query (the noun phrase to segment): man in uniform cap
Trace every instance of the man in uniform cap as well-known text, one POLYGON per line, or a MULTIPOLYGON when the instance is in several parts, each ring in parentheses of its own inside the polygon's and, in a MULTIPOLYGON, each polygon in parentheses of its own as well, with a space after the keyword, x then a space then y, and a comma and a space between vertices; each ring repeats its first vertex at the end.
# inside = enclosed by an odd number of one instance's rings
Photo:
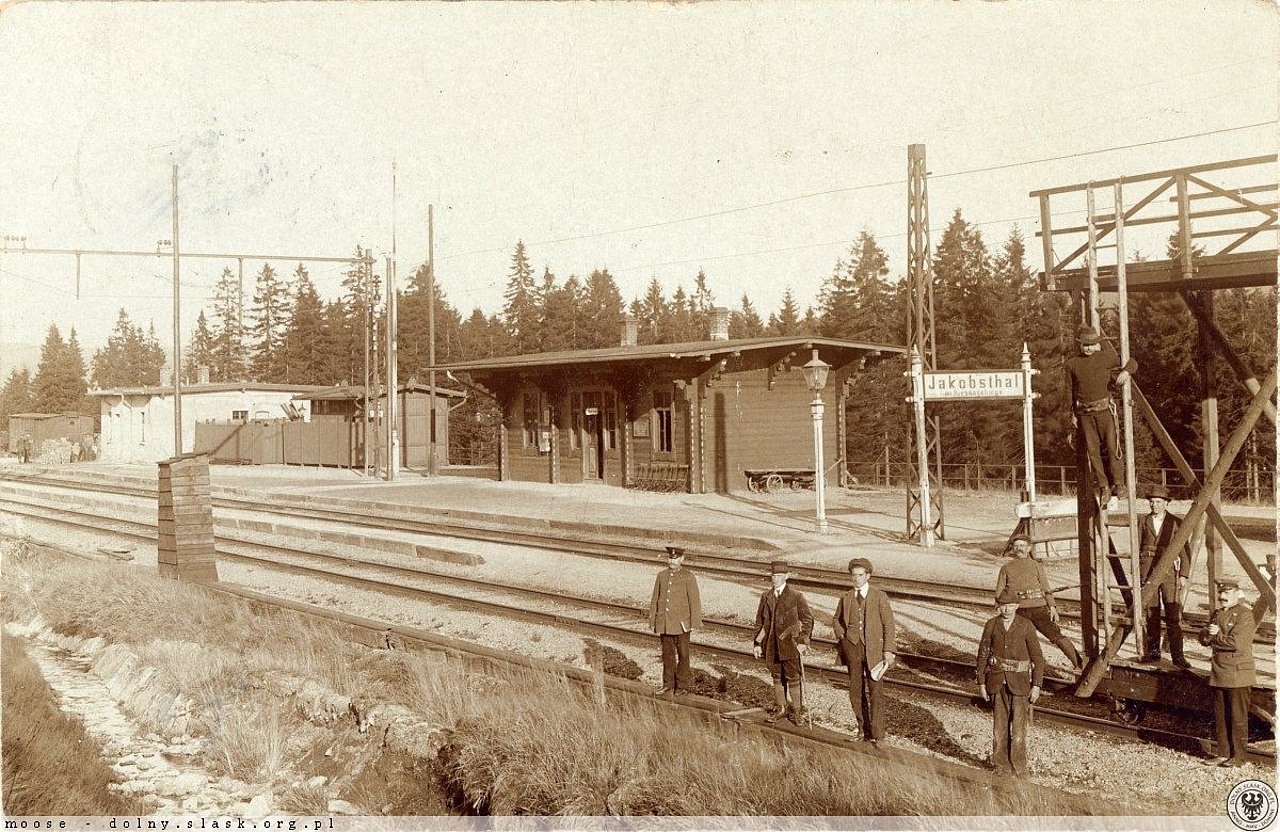
POLYGON ((994 697, 992 766, 999 774, 1023 776, 1028 773, 1026 733, 1030 715, 1030 706, 1038 700, 1043 679, 1044 661, 1036 631, 1028 620, 1019 615, 1019 599, 1012 590, 1006 589, 995 599, 1000 613, 986 622, 980 641, 977 656, 977 672, 979 695, 985 702, 994 697))
POLYGON ((1114 350, 1104 342, 1096 329, 1089 328, 1079 334, 1080 354, 1066 361, 1067 388, 1070 392, 1072 437, 1078 428, 1082 429, 1090 462, 1103 505, 1111 506, 1111 498, 1125 481, 1112 395, 1112 385, 1125 385, 1138 366, 1132 358, 1122 367, 1114 350))
POLYGON ((657 696, 689 691, 692 683, 690 660, 690 639, 692 631, 702 625, 700 597, 696 577, 684 567, 685 550, 677 546, 666 546, 668 567, 657 575, 651 599, 649 614, 651 629, 660 636, 663 666, 663 683, 656 691, 657 696))
POLYGON ((869 560, 859 557, 850 560, 848 566, 854 586, 839 598, 832 622, 839 655, 849 674, 849 697, 863 740, 878 745, 885 737, 885 721, 881 703, 881 679, 895 659, 895 625, 888 596, 883 590, 868 584, 873 568, 869 560))
POLYGON ((1212 649, 1210 685, 1213 691, 1216 735, 1216 756, 1211 760, 1223 766, 1241 766, 1247 762, 1249 692, 1256 679, 1252 647, 1256 626, 1252 609, 1244 600, 1238 582, 1233 579, 1219 579, 1216 585, 1219 606, 1199 637, 1200 643, 1212 649))
MULTIPOLYGON (((1160 581, 1158 591, 1145 609, 1144 648, 1140 661, 1146 663, 1159 662, 1161 654, 1161 608, 1163 607, 1165 625, 1167 629, 1171 656, 1174 664, 1183 669, 1192 668, 1184 655, 1181 621, 1181 598, 1187 584, 1192 565, 1192 553, 1188 542, 1182 548, 1174 559, 1171 571, 1160 581)), ((1167 549, 1180 524, 1180 518, 1168 513, 1169 492, 1163 485, 1153 485, 1145 491, 1152 511, 1140 521, 1140 564, 1142 586, 1146 586, 1152 568, 1157 560, 1167 549)))
POLYGON ((756 634, 753 641, 755 657, 764 659, 772 674, 775 703, 765 721, 774 722, 787 714, 798 726, 805 718, 803 687, 803 658, 808 649, 813 627, 813 618, 805 598, 796 590, 787 585, 790 572, 789 564, 781 559, 771 562, 771 588, 762 592, 755 620, 756 634))
POLYGON ((1082 658, 1072 642, 1062 632, 1058 624, 1060 617, 1044 568, 1040 562, 1030 557, 1032 544, 1029 535, 1019 533, 1011 539, 1013 559, 1002 566, 998 574, 996 586, 996 595, 1001 596, 1008 591, 1019 605, 1018 614, 1032 623, 1035 628, 1063 652, 1078 672, 1083 666, 1082 658))

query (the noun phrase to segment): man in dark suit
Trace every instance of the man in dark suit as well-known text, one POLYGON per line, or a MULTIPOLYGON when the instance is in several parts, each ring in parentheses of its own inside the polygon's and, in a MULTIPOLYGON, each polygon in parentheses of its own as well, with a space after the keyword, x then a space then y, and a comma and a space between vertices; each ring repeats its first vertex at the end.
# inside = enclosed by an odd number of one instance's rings
POLYGON ((992 766, 1000 774, 1022 776, 1027 774, 1026 732, 1032 706, 1040 696, 1045 664, 1035 627, 1026 619, 1018 615, 1018 597, 1008 588, 997 599, 999 614, 986 622, 977 653, 977 674, 980 698, 986 702, 994 695, 994 718, 992 766))
POLYGON ((864 741, 878 745, 885 737, 885 721, 881 703, 881 680, 895 659, 895 625, 888 597, 884 591, 868 584, 873 570, 870 561, 864 558, 854 558, 847 564, 855 587, 839 598, 833 620, 833 627, 839 654, 849 673, 849 698, 864 741))
POLYGON ((689 691, 692 683, 690 660, 690 638, 692 631, 702 625, 700 597, 696 577, 684 567, 685 551, 678 546, 667 546, 668 567, 657 575, 652 595, 649 613, 651 628, 660 636, 663 666, 663 684, 655 693, 663 695, 689 691))
MULTIPOLYGON (((1173 568, 1159 584, 1159 590, 1145 609, 1144 652, 1139 661, 1146 663, 1159 662, 1161 655, 1161 608, 1168 633, 1170 651, 1173 663, 1184 670, 1192 667, 1184 656, 1181 620, 1181 602, 1192 566, 1190 543, 1184 545, 1173 563, 1173 568)), ((1169 496, 1167 489, 1157 485, 1149 488, 1146 495, 1152 511, 1142 518, 1140 525, 1140 564, 1142 586, 1146 586, 1152 566, 1165 551, 1180 525, 1180 519, 1167 511, 1169 496)))
POLYGON ((773 680, 775 703, 765 720, 774 723, 785 715, 798 725, 805 719, 803 688, 803 658, 808 649, 813 627, 813 618, 807 603, 800 593, 787 585, 790 569, 786 561, 771 562, 771 588, 762 593, 756 616, 756 634, 753 641, 755 658, 763 658, 770 669, 773 680))
POLYGON ((1229 768, 1247 763, 1248 716, 1250 690, 1256 679, 1252 647, 1256 626, 1252 609, 1244 600, 1238 582, 1233 579, 1220 579, 1216 586, 1219 608, 1214 612, 1211 621, 1200 634, 1198 641, 1212 650, 1210 685, 1213 691, 1216 735, 1216 756, 1210 761, 1229 768))

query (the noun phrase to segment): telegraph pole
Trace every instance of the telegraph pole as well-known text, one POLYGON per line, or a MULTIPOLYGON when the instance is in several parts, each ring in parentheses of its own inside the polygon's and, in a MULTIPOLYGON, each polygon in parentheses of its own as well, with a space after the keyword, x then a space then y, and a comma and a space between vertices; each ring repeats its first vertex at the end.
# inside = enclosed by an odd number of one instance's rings
POLYGON ((387 338, 386 355, 388 388, 387 401, 387 481, 395 480, 399 462, 397 447, 399 416, 398 409, 397 302, 396 271, 397 267, 396 232, 396 162, 392 162, 392 235, 391 256, 386 265, 387 275, 387 338))
POLYGON ((172 250, 173 272, 173 346, 172 379, 174 402, 174 417, 175 457, 184 453, 183 440, 181 396, 180 278, 179 230, 178 199, 178 165, 172 164, 172 250))
POLYGON ((428 278, 427 282, 428 294, 428 346, 430 410, 429 437, 428 475, 434 478, 437 474, 437 396, 435 362, 435 297, 433 205, 428 205, 428 278))

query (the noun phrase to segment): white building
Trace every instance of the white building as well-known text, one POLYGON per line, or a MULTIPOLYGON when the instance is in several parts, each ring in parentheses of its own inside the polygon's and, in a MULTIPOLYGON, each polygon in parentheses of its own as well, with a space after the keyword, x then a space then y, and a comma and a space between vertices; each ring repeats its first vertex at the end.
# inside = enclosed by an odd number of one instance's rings
MULTIPOLYGON (((124 463, 154 463, 174 456, 174 395, 171 386, 151 386, 88 391, 89 395, 99 397, 101 424, 99 460, 124 463)), ((309 402, 293 400, 298 394, 327 389, 323 386, 244 383, 201 383, 181 386, 182 451, 193 450, 196 423, 207 421, 242 421, 299 417, 309 419, 309 402)))

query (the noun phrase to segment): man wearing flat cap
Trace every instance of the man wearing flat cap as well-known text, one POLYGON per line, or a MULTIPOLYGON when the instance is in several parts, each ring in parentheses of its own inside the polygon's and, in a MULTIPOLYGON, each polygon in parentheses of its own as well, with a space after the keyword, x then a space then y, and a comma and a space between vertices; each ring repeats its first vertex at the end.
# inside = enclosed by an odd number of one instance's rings
POLYGON ((868 584, 874 568, 868 559, 859 557, 849 560, 848 569, 855 586, 839 598, 832 622, 839 655, 849 674, 849 699, 863 739, 879 746, 885 736, 885 720, 881 704, 881 680, 895 659, 895 625, 888 596, 883 590, 868 584))
POLYGON ((1247 761, 1248 717, 1250 690, 1256 679, 1252 647, 1256 626, 1252 608, 1243 601, 1243 593, 1235 579, 1220 579, 1216 585, 1218 608, 1199 637, 1200 643, 1212 649, 1210 685, 1213 692, 1216 736, 1215 757, 1211 760, 1219 765, 1231 767, 1244 765, 1247 761))
POLYGON ((803 687, 803 658, 808 649, 814 621, 806 600, 799 592, 787 584, 791 568, 786 561, 777 560, 770 563, 771 587, 762 593, 756 616, 756 634, 753 641, 755 657, 764 659, 772 674, 775 703, 765 720, 770 723, 787 716, 798 725, 804 721, 805 713, 803 687))
POLYGON ((685 550, 677 546, 667 546, 667 567, 657 575, 651 599, 649 614, 651 627, 660 637, 663 667, 663 683, 656 691, 657 696, 691 691, 692 675, 690 663, 690 639, 692 631, 702 625, 700 597, 696 577, 684 567, 685 550))
POLYGON ((1018 614, 1027 620, 1068 658, 1077 671, 1084 669, 1082 657, 1069 638, 1064 635, 1059 626, 1060 615, 1044 568, 1040 562, 1031 557, 1031 537, 1020 532, 1011 539, 1011 546, 1013 558, 1002 566, 998 574, 995 590, 997 597, 1009 592, 1018 604, 1018 614))
POLYGON ((1021 776, 1028 774, 1026 738, 1031 706, 1038 700, 1043 680, 1044 660, 1035 629, 1028 620, 1019 615, 1019 598, 1007 588, 995 599, 1000 613, 986 622, 977 652, 977 673, 979 694, 984 702, 994 698, 992 766, 999 774, 1021 776))
POLYGON ((1112 390, 1113 386, 1126 384, 1137 368, 1137 362, 1131 359, 1122 368, 1119 358, 1109 344, 1104 344, 1097 329, 1087 328, 1079 334, 1080 353, 1066 362, 1067 387, 1070 392, 1072 436, 1078 428, 1083 432, 1091 468, 1094 472, 1102 506, 1111 506, 1111 499, 1125 482, 1112 390))
MULTIPOLYGON (((1184 655, 1184 641, 1181 623, 1181 602, 1192 566, 1191 548, 1187 542, 1174 558, 1171 571, 1159 582, 1159 589, 1145 609, 1144 648, 1140 661, 1144 663, 1159 662, 1161 655, 1161 610, 1167 631, 1172 662, 1183 670, 1192 668, 1184 655)), ((1180 526, 1180 519, 1168 512, 1169 492, 1163 485, 1153 485, 1145 490, 1152 511, 1140 520, 1140 559, 1141 583, 1145 588, 1154 563, 1168 550, 1168 545, 1180 526)))

